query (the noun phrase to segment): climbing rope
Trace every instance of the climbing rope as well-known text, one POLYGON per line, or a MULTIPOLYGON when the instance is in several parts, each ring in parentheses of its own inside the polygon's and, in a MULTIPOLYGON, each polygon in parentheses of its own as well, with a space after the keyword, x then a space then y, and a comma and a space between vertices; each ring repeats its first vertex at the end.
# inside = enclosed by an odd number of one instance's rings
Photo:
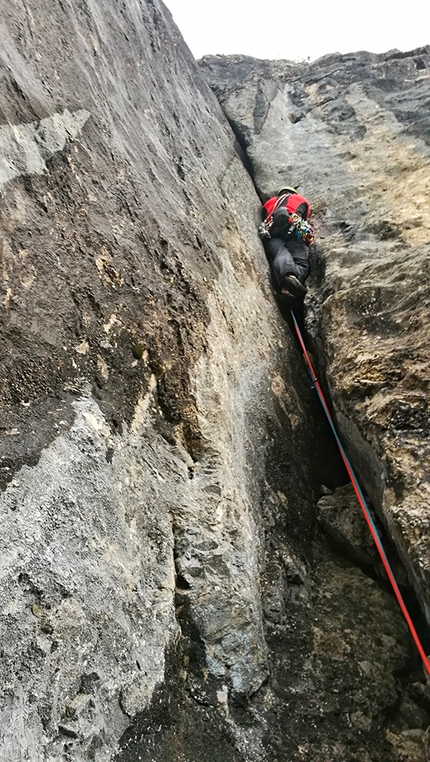
POLYGON ((356 476, 346 454, 338 434, 321 388, 308 354, 300 329, 293 311, 291 310, 295 330, 314 386, 336 441, 339 450, 365 518, 397 600, 428 674, 430 675, 430 664, 405 604, 387 557, 376 527, 369 510, 356 476))

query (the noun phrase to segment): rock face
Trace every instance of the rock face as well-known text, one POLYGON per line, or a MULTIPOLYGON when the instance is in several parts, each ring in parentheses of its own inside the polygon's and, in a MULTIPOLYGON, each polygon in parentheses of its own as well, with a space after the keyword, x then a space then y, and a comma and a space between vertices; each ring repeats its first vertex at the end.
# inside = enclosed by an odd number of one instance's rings
POLYGON ((240 57, 206 57, 201 64, 229 119, 246 150, 258 191, 264 197, 286 182, 300 185, 301 191, 313 201, 314 219, 318 234, 313 293, 309 303, 308 326, 314 337, 334 404, 337 421, 362 482, 395 541, 430 623, 429 576, 429 418, 428 397, 430 377, 428 352, 430 280, 428 264, 430 252, 430 123, 427 105, 430 94, 430 47, 407 53, 392 51, 384 55, 360 54, 326 56, 310 65, 263 61, 240 57))
MULTIPOLYGON (((316 503, 322 481, 332 489, 346 481, 290 333, 272 298, 268 268, 255 230, 259 200, 227 121, 164 6, 157 0, 59 2, 2 2, 0 149, 2 408, 1 441, 0 756, 5 762, 143 760, 260 762, 309 759, 322 761, 424 759, 428 698, 420 672, 399 681, 395 676, 416 665, 399 612, 383 586, 329 547, 318 525, 316 503)), ((274 83, 258 100, 261 126, 274 83)))

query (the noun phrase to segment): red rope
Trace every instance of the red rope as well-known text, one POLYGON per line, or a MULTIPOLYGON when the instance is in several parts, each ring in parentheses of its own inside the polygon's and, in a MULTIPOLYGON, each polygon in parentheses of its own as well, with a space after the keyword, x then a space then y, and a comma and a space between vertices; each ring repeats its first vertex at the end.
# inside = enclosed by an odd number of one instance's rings
POLYGON ((294 313, 291 311, 297 336, 304 356, 309 369, 310 375, 327 418, 336 440, 339 450, 352 484, 359 503, 378 551, 399 605, 421 657, 427 673, 430 675, 430 664, 406 606, 396 581, 374 522, 352 467, 348 459, 336 429, 331 415, 318 380, 308 354, 294 313))

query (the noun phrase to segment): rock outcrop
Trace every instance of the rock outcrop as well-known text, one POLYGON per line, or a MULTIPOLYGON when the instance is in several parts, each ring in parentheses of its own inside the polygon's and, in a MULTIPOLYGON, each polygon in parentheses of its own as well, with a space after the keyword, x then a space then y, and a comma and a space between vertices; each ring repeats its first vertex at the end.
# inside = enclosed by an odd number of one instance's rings
POLYGON ((261 61, 244 57, 205 57, 201 65, 246 151, 257 188, 263 197, 284 183, 297 184, 313 202, 315 224, 318 232, 313 295, 309 305, 308 326, 314 336, 334 404, 337 421, 362 482, 395 541, 430 623, 429 576, 429 417, 428 398, 430 377, 428 351, 430 280, 428 264, 430 252, 430 125, 427 102, 430 96, 430 46, 407 53, 392 51, 383 55, 364 53, 326 56, 311 64, 261 61))
MULTIPOLYGON (((2 412, 1 437, 0 756, 5 762, 141 760, 234 762, 425 759, 428 698, 404 624, 386 587, 330 547, 319 527, 316 504, 323 481, 331 491, 346 481, 290 333, 273 299, 267 263, 255 230, 259 201, 228 122, 160 0, 2 2, 0 153, 2 412)), ((338 300, 330 273, 315 306, 330 326, 327 302, 338 300)), ((267 122, 265 108, 275 84, 259 100, 261 130, 267 122)), ((329 329, 321 330, 331 362, 329 329)))

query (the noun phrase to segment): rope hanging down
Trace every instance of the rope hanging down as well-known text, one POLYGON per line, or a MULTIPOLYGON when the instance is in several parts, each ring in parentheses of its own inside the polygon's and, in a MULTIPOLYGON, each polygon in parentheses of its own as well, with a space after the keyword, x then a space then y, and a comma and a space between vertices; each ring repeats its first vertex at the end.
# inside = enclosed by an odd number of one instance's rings
POLYGON ((339 437, 325 399, 308 354, 295 315, 291 309, 294 325, 298 339, 310 373, 311 378, 326 416, 335 438, 339 450, 352 484, 359 503, 378 551, 399 605, 421 657, 427 672, 430 676, 430 664, 405 604, 384 549, 376 527, 352 467, 348 459, 339 437))

